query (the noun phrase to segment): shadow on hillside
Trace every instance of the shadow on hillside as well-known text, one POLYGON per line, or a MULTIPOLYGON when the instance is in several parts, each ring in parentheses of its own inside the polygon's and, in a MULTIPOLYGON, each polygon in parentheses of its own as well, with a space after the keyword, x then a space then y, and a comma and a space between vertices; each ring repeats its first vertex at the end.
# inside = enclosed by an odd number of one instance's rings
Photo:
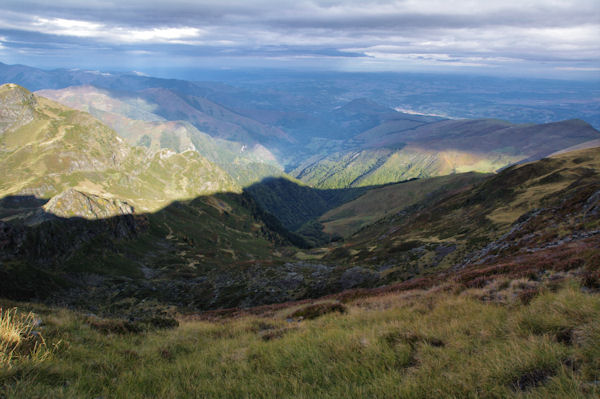
POLYGON ((300 185, 288 179, 280 177, 269 177, 244 189, 248 193, 258 202, 263 209, 277 217, 286 228, 295 231, 307 222, 317 218, 330 210, 355 199, 372 189, 395 184, 401 184, 416 179, 411 179, 404 182, 337 189, 317 189, 304 185, 300 185))
POLYGON ((180 296, 198 309, 270 303, 330 293, 346 287, 337 282, 328 282, 336 272, 339 278, 339 267, 320 265, 303 265, 308 276, 318 276, 315 283, 310 277, 299 283, 295 266, 282 269, 298 250, 307 249, 315 244, 310 238, 291 231, 280 222, 279 217, 296 226, 360 195, 372 187, 336 190, 317 190, 280 178, 271 178, 255 184, 240 193, 219 193, 182 201, 175 201, 154 213, 127 214, 92 220, 79 217, 60 217, 44 210, 48 200, 29 195, 0 198, 0 297, 23 300, 54 297, 60 292, 78 290, 74 297, 64 301, 71 303, 98 296, 108 303, 113 301, 109 287, 118 286, 122 292, 135 291, 129 295, 139 299, 146 296, 180 306, 180 296))
MULTIPOLYGON (((225 192, 184 200, 176 200, 156 212, 114 216, 109 218, 88 219, 81 217, 61 217, 43 209, 50 199, 39 198, 34 195, 19 195, 0 198, 0 221, 6 231, 46 230, 50 225, 57 236, 62 236, 61 231, 76 231, 81 228, 91 231, 109 232, 112 228, 112 235, 117 238, 127 238, 135 233, 134 220, 143 220, 150 217, 161 218, 165 215, 172 214, 184 204, 194 204, 205 202, 210 198, 218 198, 224 201, 223 209, 218 209, 220 205, 214 205, 224 220, 228 218, 229 212, 223 210, 228 207, 227 203, 232 202, 247 210, 255 219, 264 222, 267 228, 280 235, 293 245, 303 248, 313 246, 295 232, 307 222, 314 220, 331 209, 353 200, 372 189, 389 185, 370 186, 340 189, 317 189, 296 183, 288 179, 279 177, 269 177, 246 188, 240 193, 225 192)), ((48 246, 51 240, 46 240, 44 244, 30 246, 29 251, 34 250, 34 256, 40 257, 59 248, 67 248, 71 246, 68 240, 63 240, 55 247, 48 246)), ((90 234, 72 236, 75 241, 85 240, 90 234)), ((12 242, 5 237, 0 247, 6 246, 8 242, 12 242)), ((202 223, 202 215, 195 215, 197 222, 202 223)))

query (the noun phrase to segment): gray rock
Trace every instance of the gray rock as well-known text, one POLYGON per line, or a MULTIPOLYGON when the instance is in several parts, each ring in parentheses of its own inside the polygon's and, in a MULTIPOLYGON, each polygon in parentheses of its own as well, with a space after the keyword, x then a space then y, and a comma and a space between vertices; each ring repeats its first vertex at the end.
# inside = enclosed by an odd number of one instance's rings
POLYGON ((356 266, 347 270, 341 275, 339 280, 340 284, 343 289, 347 289, 362 286, 367 286, 375 283, 379 278, 379 274, 371 270, 356 266))

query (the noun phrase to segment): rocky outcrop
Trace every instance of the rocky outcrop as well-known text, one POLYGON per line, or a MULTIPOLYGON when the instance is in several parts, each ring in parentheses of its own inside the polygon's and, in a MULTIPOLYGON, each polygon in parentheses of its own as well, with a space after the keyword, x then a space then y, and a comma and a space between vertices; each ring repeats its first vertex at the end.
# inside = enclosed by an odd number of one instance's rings
POLYGON ((0 211, 13 210, 17 213, 0 221, 0 265, 2 261, 21 260, 37 266, 50 266, 68 257, 84 245, 94 240, 101 239, 106 243, 114 239, 125 239, 134 237, 141 231, 146 229, 147 224, 146 215, 134 215, 134 208, 125 202, 115 199, 105 198, 73 189, 69 189, 47 201, 42 207, 38 201, 38 207, 33 206, 36 200, 26 197, 10 197, 2 201, 0 211))
POLYGON ((69 188, 53 198, 47 203, 43 207, 45 211, 60 217, 80 217, 91 220, 100 219, 123 215, 130 215, 134 213, 134 208, 126 202, 116 199, 103 197, 69 188))

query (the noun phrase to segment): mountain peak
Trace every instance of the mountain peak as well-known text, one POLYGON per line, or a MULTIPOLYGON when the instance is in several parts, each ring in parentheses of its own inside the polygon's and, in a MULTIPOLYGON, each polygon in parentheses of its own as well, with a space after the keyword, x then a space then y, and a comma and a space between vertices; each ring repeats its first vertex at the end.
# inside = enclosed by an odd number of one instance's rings
POLYGON ((8 83, 0 86, 0 133, 3 133, 10 125, 21 126, 28 123, 34 119, 34 110, 36 103, 35 96, 28 90, 14 83, 8 83))
POLYGON ((6 102, 7 103, 15 103, 20 102, 23 100, 28 100, 33 98, 33 95, 30 91, 23 87, 14 83, 8 83, 0 85, 0 100, 4 106, 6 102))

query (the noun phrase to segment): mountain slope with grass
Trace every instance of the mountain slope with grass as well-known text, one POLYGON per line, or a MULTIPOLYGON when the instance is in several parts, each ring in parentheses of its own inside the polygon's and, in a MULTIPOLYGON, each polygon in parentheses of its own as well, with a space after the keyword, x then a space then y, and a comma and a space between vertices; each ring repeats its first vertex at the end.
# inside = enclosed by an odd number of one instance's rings
POLYGON ((416 178, 430 177, 470 171, 483 172, 493 172, 514 163, 539 159, 562 149, 598 139, 600 133, 584 121, 574 120, 538 125, 516 125, 503 121, 483 119, 479 120, 447 120, 410 127, 390 121, 355 136, 348 148, 328 154, 316 155, 303 162, 290 173, 307 184, 320 188, 336 188, 383 184, 416 178))
POLYGON ((117 398, 141 398, 158 395, 165 398, 205 396, 210 397, 363 397, 396 398, 464 397, 593 398, 600 394, 596 381, 600 378, 600 355, 597 344, 600 339, 600 298, 597 284, 594 288, 575 272, 554 271, 542 276, 511 279, 499 276, 485 288, 468 287, 460 283, 448 282, 429 289, 415 288, 394 292, 364 294, 360 296, 249 309, 244 312, 197 315, 168 313, 152 318, 142 315, 128 320, 100 317, 42 305, 1 300, 0 349, 4 354, 11 350, 11 356, 0 358, 0 395, 12 398, 51 397, 92 397, 106 395, 117 398), (13 341, 6 331, 16 331, 18 339, 13 341))
POLYGON ((12 83, 0 88, 0 398, 233 398, 600 398, 600 133, 581 120, 519 125, 496 119, 453 119, 417 113, 462 112, 464 117, 515 115, 517 120, 551 121, 588 114, 598 124, 595 89, 576 82, 555 83, 500 80, 487 87, 486 78, 453 79, 425 75, 316 73, 301 78, 280 73, 230 72, 240 86, 78 70, 45 70, 0 64, 0 81, 8 78, 47 90, 34 94, 12 83))
POLYGON ((412 180, 388 185, 378 188, 372 188, 363 195, 352 201, 347 202, 320 215, 318 219, 322 224, 326 233, 347 237, 359 230, 389 215, 397 214, 418 203, 422 206, 428 201, 433 202, 453 191, 459 191, 467 187, 471 187, 489 176, 488 174, 470 173, 465 173, 438 177, 412 180))
POLYGON ((7 173, 1 184, 0 229, 1 295, 18 298, 42 298, 78 306, 93 307, 125 289, 123 300, 138 302, 152 297, 163 306, 169 304, 206 308, 240 304, 244 301, 274 302, 287 293, 283 286, 270 295, 257 288, 271 283, 261 275, 282 264, 285 258, 277 249, 294 243, 303 247, 303 239, 287 231, 276 218, 264 212, 251 197, 244 193, 227 173, 194 151, 175 152, 166 148, 151 152, 144 148, 130 146, 114 132, 87 114, 34 95, 18 85, 5 85, 0 88, 2 120, 0 164, 7 173), (149 297, 148 289, 157 293, 149 297))
MULTIPOLYGON (((82 396, 145 397, 159 393, 164 397, 198 396, 305 397, 462 397, 474 396, 549 398, 598 397, 600 322, 600 148, 590 148, 516 166, 462 188, 419 201, 358 231, 346 242, 327 249, 335 264, 349 261, 355 279, 358 264, 370 264, 387 285, 349 289, 324 296, 304 285, 311 276, 321 283, 327 263, 290 262, 280 247, 265 245, 262 259, 255 258, 258 241, 251 241, 244 220, 272 244, 279 240, 256 220, 242 218, 250 207, 234 197, 214 196, 172 206, 166 214, 148 215, 147 227, 134 234, 138 237, 115 241, 113 250, 93 242, 83 251, 87 264, 75 256, 65 263, 78 279, 52 282, 62 290, 64 304, 85 309, 80 312, 58 307, 0 299, 0 362, 0 394, 12 398, 82 396), (154 257, 155 267, 124 270, 122 261, 107 271, 105 261, 118 256, 145 261, 154 257), (228 262, 211 269, 207 265, 224 255, 211 257, 206 248, 229 254, 228 262), (315 298, 256 307, 248 305, 294 299, 289 290, 315 298), (190 224, 191 215, 206 211, 206 225, 190 224), (218 310, 198 313, 198 308, 212 300, 218 310), (222 228, 226 219, 227 236, 209 234, 222 228), (282 284, 289 296, 273 295, 282 284)), ((20 281, 5 271, 20 267, 13 261, 3 263, 2 293, 20 281)), ((400 185, 373 189, 369 194, 379 198, 388 190, 419 191, 400 185)))
POLYGON ((274 154, 262 145, 247 139, 239 141, 225 140, 212 130, 208 129, 211 134, 216 134, 217 138, 197 129, 185 115, 179 115, 179 120, 173 114, 160 115, 162 107, 154 98, 143 93, 101 89, 91 86, 79 86, 56 90, 40 90, 36 94, 56 101, 79 110, 88 112, 113 129, 131 145, 143 146, 154 152, 164 149, 169 149, 179 153, 191 150, 196 151, 228 172, 239 185, 246 186, 269 176, 279 176, 283 171, 274 154))
POLYGON ((18 85, 2 85, 0 89, 0 99, 2 106, 0 141, 0 165, 7 173, 0 184, 0 195, 34 195, 40 198, 48 199, 70 188, 96 195, 127 201, 139 210, 156 210, 176 199, 193 198, 200 195, 218 192, 239 192, 240 188, 226 172, 196 152, 188 151, 177 153, 166 148, 152 153, 141 147, 131 147, 113 131, 88 114, 71 109, 47 99, 34 95, 18 85))
MULTIPOLYGON (((482 264, 500 268, 512 263, 520 270, 523 257, 548 256, 548 248, 560 247, 566 258, 587 266, 593 259, 598 227, 596 207, 600 166, 597 147, 563 154, 506 169, 494 175, 460 174, 381 187, 365 187, 336 190, 319 190, 284 179, 265 180, 243 191, 226 172, 193 150, 177 152, 166 148, 133 147, 90 115, 33 95, 17 85, 5 85, 1 89, 3 105, 0 163, 10 172, 2 183, 3 198, 0 202, 3 296, 21 299, 33 297, 82 309, 94 309, 103 314, 132 314, 147 306, 158 310, 173 307, 192 311, 264 304, 313 298, 353 288, 371 288, 458 270, 470 270, 482 264), (580 260, 572 260, 577 251, 587 254, 580 260)), ((473 124, 461 121, 455 136, 462 136, 473 124)), ((442 131, 429 127, 431 142, 441 140, 442 131)), ((513 129, 500 122, 484 122, 499 131, 513 129)), ((584 123, 573 123, 581 128, 580 139, 590 133, 584 123)), ((346 119, 359 107, 362 103, 343 111, 346 119)), ((555 125, 544 133, 550 138, 555 125)), ((376 115, 383 111, 373 106, 376 115)))
POLYGON ((583 264, 597 262, 597 252, 593 248, 598 248, 600 215, 600 148, 593 148, 568 153, 509 168, 480 182, 471 188, 466 187, 456 192, 451 192, 432 201, 419 202, 395 214, 389 215, 355 233, 343 245, 339 245, 325 257, 334 260, 345 260, 357 265, 367 263, 378 265, 380 270, 391 279, 405 279, 419 275, 424 275, 453 267, 464 267, 507 262, 505 264, 538 263, 534 260, 538 251, 541 258, 552 255, 554 247, 560 253, 559 247, 565 246, 565 261, 583 264), (588 254, 579 259, 573 260, 577 251, 588 254))

